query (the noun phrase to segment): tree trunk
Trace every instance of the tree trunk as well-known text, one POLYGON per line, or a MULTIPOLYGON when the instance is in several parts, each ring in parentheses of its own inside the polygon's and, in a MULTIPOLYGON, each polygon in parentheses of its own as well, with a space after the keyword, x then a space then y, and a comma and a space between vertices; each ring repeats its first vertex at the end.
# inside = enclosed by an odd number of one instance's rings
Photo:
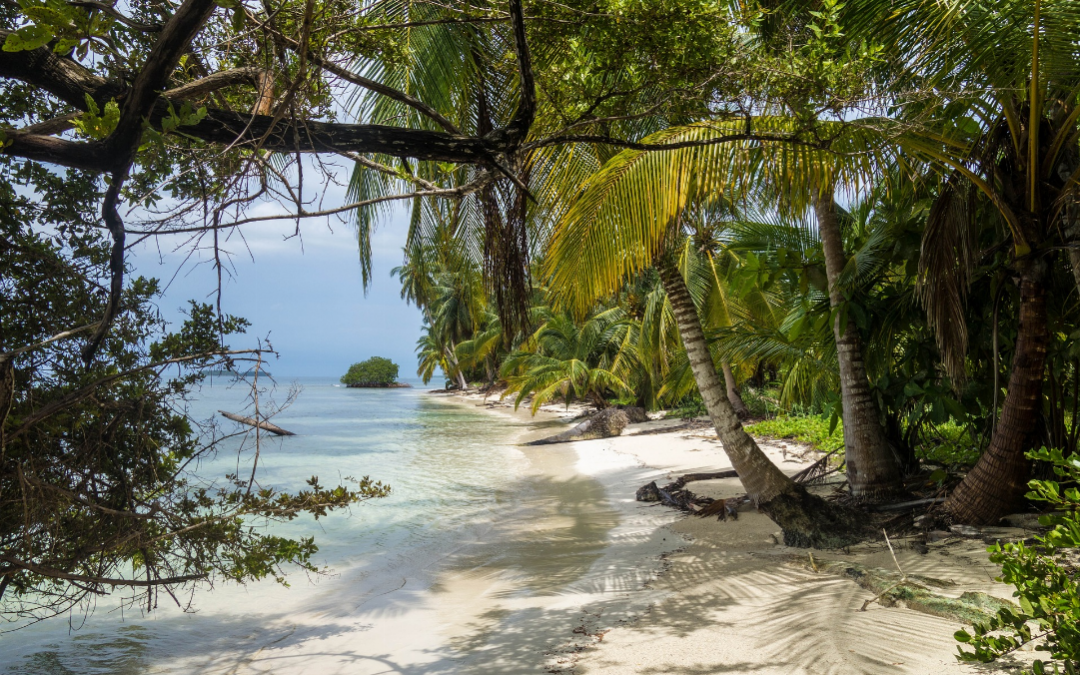
MULTIPOLYGON (((837 350, 841 389, 847 474, 852 496, 863 501, 872 502, 886 500, 903 492, 903 476, 897 453, 889 442, 880 420, 880 413, 871 391, 863 359, 861 340, 850 316, 841 326, 841 312, 837 312, 833 327, 837 350)), ((841 234, 834 201, 831 194, 815 196, 814 205, 825 258, 830 305, 835 311, 844 300, 839 284, 841 274, 846 264, 841 234)))
POLYGON ((721 384, 707 344, 697 311, 683 278, 672 260, 666 257, 658 261, 658 269, 664 289, 668 297, 699 391, 724 450, 750 498, 782 528, 786 545, 828 547, 843 546, 858 538, 861 527, 852 512, 838 507, 806 492, 772 463, 743 428, 726 395, 726 390, 721 384))
POLYGON ((1027 262, 1021 272, 1019 327, 1007 393, 990 445, 973 468, 947 499, 944 507, 956 522, 972 524, 993 524, 1013 510, 1026 490, 1031 465, 1024 453, 1033 446, 1033 436, 1037 434, 1042 402, 1043 380, 1049 334, 1047 322, 1045 275, 1046 262, 1039 260, 1027 262))
POLYGON ((456 379, 458 387, 463 391, 467 390, 468 386, 456 357, 452 348, 444 348, 444 352, 448 364, 452 370, 454 379, 456 379))
POLYGON ((728 400, 737 416, 741 420, 747 420, 752 416, 751 412, 742 399, 729 363, 726 360, 721 363, 725 382, 726 394, 728 400))

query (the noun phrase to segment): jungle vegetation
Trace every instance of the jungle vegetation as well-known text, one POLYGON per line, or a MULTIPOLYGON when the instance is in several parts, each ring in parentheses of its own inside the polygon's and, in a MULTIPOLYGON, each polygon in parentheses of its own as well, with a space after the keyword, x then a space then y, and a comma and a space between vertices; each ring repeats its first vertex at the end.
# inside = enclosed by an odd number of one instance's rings
MULTIPOLYGON (((70 396, 94 370, 127 372, 123 359, 176 358, 196 333, 198 354, 220 353, 239 324, 216 304, 198 309, 202 326, 177 339, 129 331, 152 282, 125 277, 128 239, 184 235, 217 251, 224 233, 268 218, 301 221, 343 215, 355 225, 363 279, 369 280, 372 229, 403 207, 409 212, 408 242, 398 275, 404 298, 422 308, 426 332, 418 347, 420 376, 442 372, 453 387, 505 385, 518 401, 583 400, 601 406, 629 401, 651 409, 696 406, 709 417, 748 493, 796 545, 838 545, 860 537, 859 508, 906 499, 909 479, 931 462, 944 470, 942 519, 985 525, 1022 506, 1030 478, 1049 478, 1046 462, 1031 462, 1031 450, 1076 452, 1080 378, 1075 325, 1080 269, 1077 179, 1080 174, 1080 75, 1077 0, 965 2, 830 0, 730 4, 699 0, 450 1, 378 0, 360 7, 332 0, 134 2, 124 5, 5 0, 0 6, 0 120, 7 251, 0 363, 7 369, 0 448, 0 576, 4 587, 27 590, 67 579, 97 590, 105 584, 100 561, 154 559, 127 549, 76 547, 68 558, 46 561, 18 547, 25 536, 23 497, 38 499, 23 456, 29 426, 85 402, 70 396), (773 465, 742 426, 758 401, 774 414, 810 413, 841 422, 848 493, 842 504, 812 496, 773 465), (25 305, 29 317, 62 310, 42 292, 30 293, 15 237, 59 238, 50 252, 95 299, 80 315, 28 324, 7 308, 25 305), (323 204, 318 190, 346 171, 347 203, 323 204), (269 201, 281 206, 277 216, 252 210, 269 201)), ((67 470, 34 476, 66 507, 146 516, 128 495, 99 508, 99 494, 67 470)), ((122 432, 129 416, 86 412, 99 434, 122 432)), ((51 444, 61 438, 46 425, 32 438, 51 444)), ((184 389, 159 378, 145 386, 184 389)))

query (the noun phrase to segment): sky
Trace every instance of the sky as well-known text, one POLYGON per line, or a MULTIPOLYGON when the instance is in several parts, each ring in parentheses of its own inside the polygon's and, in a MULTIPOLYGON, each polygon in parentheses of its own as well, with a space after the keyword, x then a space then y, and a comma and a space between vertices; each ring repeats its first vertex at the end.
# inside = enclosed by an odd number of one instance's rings
MULTIPOLYGON (((365 298, 354 229, 336 219, 312 219, 301 224, 301 237, 285 238, 296 230, 294 221, 257 222, 243 227, 243 240, 235 232, 223 248, 231 251, 230 275, 225 281, 222 308, 225 313, 244 317, 253 323, 247 334, 230 338, 231 348, 255 347, 257 339, 267 338, 281 357, 267 366, 276 379, 281 377, 340 376, 355 362, 374 356, 384 356, 399 364, 402 378, 415 378, 416 365, 415 346, 421 334, 422 319, 419 310, 400 299, 400 287, 389 271, 402 263, 408 221, 405 210, 400 209, 376 230, 372 240, 373 281, 365 298)), ((136 274, 160 279, 167 288, 158 303, 162 314, 171 321, 181 321, 189 298, 213 303, 217 277, 206 251, 188 258, 192 247, 179 238, 143 243, 128 252, 136 274)), ((268 214, 282 209, 266 203, 257 207, 268 214)))

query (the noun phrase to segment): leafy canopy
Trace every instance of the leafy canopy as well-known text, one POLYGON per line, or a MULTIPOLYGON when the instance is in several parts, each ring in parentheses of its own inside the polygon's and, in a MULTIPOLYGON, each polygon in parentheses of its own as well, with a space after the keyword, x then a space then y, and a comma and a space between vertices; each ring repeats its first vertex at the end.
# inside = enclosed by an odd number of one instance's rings
POLYGON ((340 381, 344 384, 351 386, 383 386, 396 383, 400 367, 387 358, 375 356, 358 363, 354 363, 340 381))

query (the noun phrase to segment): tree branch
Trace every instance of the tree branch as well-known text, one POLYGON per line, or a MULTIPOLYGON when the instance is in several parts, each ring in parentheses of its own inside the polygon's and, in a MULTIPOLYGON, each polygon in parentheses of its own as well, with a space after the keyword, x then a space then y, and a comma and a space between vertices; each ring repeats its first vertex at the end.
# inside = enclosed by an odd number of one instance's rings
POLYGON ((0 559, 19 569, 25 570, 43 577, 67 580, 99 585, 144 587, 171 584, 184 583, 207 578, 207 574, 190 575, 144 580, 135 580, 102 578, 73 574, 23 561, 8 555, 0 554, 0 559))
POLYGON ((113 240, 110 258, 110 282, 109 298, 104 315, 90 341, 83 350, 81 355, 84 362, 89 365, 100 346, 119 310, 123 288, 124 270, 124 251, 125 233, 124 226, 117 209, 120 188, 123 182, 123 175, 114 173, 102 204, 102 216, 113 240))
POLYGON ((450 198, 461 198, 481 189, 493 180, 491 175, 485 175, 467 184, 454 188, 437 188, 408 193, 383 196, 318 211, 307 211, 303 210, 293 213, 284 213, 243 218, 235 221, 213 225, 202 225, 189 228, 167 229, 158 231, 136 230, 129 230, 129 233, 139 235, 151 235, 166 232, 171 234, 200 232, 232 228, 251 223, 276 220, 294 220, 334 215, 379 203, 407 200, 419 197, 450 198))
POLYGON ((80 333, 97 327, 99 323, 94 323, 58 333, 42 341, 29 345, 4 353, 0 353, 0 364, 4 363, 16 356, 22 353, 45 346, 51 343, 80 333))
MULTIPOLYGON (((411 107, 433 120, 450 134, 461 134, 460 130, 448 119, 436 110, 418 99, 387 85, 362 76, 340 66, 328 59, 313 53, 309 53, 308 57, 315 65, 332 74, 348 82, 382 95, 411 107)), ((286 47, 293 51, 299 51, 300 46, 297 41, 278 34, 279 39, 286 47)))
POLYGON ((517 57, 520 82, 520 98, 517 109, 510 123, 504 128, 493 131, 487 137, 516 150, 528 133, 534 121, 537 103, 534 78, 529 47, 526 39, 524 11, 520 0, 510 0, 509 5, 515 52, 517 57))
POLYGON ((150 370, 170 365, 211 357, 258 353, 266 350, 249 349, 247 350, 225 350, 172 358, 142 366, 108 376, 52 401, 22 420, 22 425, 13 433, 7 437, 8 441, 15 439, 26 432, 35 424, 57 412, 87 397, 100 387, 142 371, 150 370))
POLYGON ((599 135, 562 135, 538 140, 527 144, 522 148, 527 150, 554 145, 572 143, 588 143, 614 146, 628 149, 646 151, 665 151, 707 146, 730 142, 741 141, 780 142, 804 146, 820 150, 827 149, 827 143, 822 141, 809 141, 803 140, 794 135, 775 135, 755 133, 739 133, 720 136, 714 138, 664 143, 644 143, 620 139, 599 135))
POLYGON ((196 98, 230 86, 241 84, 251 84, 258 87, 263 70, 255 67, 247 67, 218 72, 197 80, 166 91, 162 94, 166 99, 181 100, 196 98))
POLYGON ((199 32, 216 7, 214 0, 185 0, 168 21, 150 52, 122 104, 119 123, 116 128, 104 142, 112 163, 110 168, 122 180, 127 173, 142 134, 144 118, 148 117, 160 99, 160 94, 195 35, 199 32))

